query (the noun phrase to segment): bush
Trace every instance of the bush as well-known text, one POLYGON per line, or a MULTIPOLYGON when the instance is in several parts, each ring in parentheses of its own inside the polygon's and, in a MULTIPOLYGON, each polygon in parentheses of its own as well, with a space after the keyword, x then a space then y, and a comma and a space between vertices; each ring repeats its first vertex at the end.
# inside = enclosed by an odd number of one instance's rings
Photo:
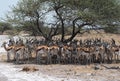
POLYGON ((115 27, 110 26, 112 27, 105 27, 104 29, 106 33, 118 33, 118 27, 113 26, 115 27))

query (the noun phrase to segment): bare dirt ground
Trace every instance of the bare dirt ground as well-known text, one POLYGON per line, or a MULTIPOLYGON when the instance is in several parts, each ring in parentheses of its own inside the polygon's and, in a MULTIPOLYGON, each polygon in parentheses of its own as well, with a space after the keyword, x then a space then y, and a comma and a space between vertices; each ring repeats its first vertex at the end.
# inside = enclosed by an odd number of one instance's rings
POLYGON ((83 65, 66 65, 58 64, 44 65, 30 64, 26 64, 16 65, 12 63, 0 62, 0 74, 1 72, 0 77, 0 81, 120 81, 120 63, 114 64, 99 64, 83 65), (22 69, 26 67, 26 68, 30 68, 30 70, 24 70, 22 69), (35 69, 37 70, 33 70, 33 68, 35 69))
POLYGON ((0 54, 0 81, 120 81, 120 62, 116 64, 117 63, 107 64, 96 64, 86 65, 82 65, 66 64, 68 65, 56 64, 47 65, 41 64, 43 65, 31 64, 23 64, 17 65, 13 63, 9 63, 5 62, 6 60, 6 55, 4 54, 0 54), (28 68, 30 70, 24 70, 24 68, 28 68))
POLYGON ((45 75, 46 75, 58 78, 62 78, 62 81, 68 81, 72 79, 72 81, 79 81, 77 80, 84 81, 120 81, 120 64, 108 64, 98 65, 99 69, 97 70, 95 70, 96 65, 91 64, 93 65, 62 65, 56 64, 58 65, 22 65, 17 67, 22 68, 25 66, 30 67, 35 67, 39 69, 39 72, 45 75))

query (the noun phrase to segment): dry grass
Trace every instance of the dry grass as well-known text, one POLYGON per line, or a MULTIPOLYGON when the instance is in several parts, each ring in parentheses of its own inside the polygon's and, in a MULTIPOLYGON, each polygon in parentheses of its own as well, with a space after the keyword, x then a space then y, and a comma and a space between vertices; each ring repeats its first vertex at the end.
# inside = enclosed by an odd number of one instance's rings
MULTIPOLYGON (((6 53, 2 53, 1 55, 0 53, 0 61, 6 61, 7 59, 7 54, 6 53)), ((13 60, 14 59, 14 55, 12 54, 11 53, 10 59, 13 60)))
MULTIPOLYGON (((120 35, 119 34, 115 34, 105 33, 104 31, 100 30, 97 32, 93 30, 92 29, 89 33, 87 32, 81 35, 80 34, 75 37, 74 39, 80 40, 81 38, 83 40, 89 38, 95 39, 96 38, 101 38, 106 41, 110 42, 112 38, 115 39, 117 45, 118 43, 120 46, 120 35), (98 32, 99 32, 99 33, 98 34, 98 32)), ((67 39, 69 36, 66 36, 67 39)))
POLYGON ((1 54, 0 57, 0 61, 6 61, 7 59, 6 54, 1 54))

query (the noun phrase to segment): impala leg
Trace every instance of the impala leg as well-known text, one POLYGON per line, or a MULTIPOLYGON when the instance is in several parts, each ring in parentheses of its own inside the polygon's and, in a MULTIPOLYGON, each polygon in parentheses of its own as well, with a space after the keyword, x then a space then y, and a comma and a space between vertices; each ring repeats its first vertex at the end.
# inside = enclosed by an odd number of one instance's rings
POLYGON ((10 60, 10 54, 11 53, 7 52, 7 62, 11 61, 10 60))

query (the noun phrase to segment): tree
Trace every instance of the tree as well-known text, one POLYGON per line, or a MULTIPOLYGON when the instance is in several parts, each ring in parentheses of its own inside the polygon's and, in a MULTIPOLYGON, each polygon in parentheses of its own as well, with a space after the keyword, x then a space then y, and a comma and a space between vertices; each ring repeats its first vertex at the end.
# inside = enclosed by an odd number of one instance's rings
POLYGON ((12 25, 8 23, 4 22, 0 22, 0 30, 2 33, 7 30, 11 30, 12 29, 12 25))
MULTIPOLYGON (((37 29, 40 35, 41 35, 47 40, 51 40, 51 38, 60 33, 57 31, 62 30, 60 31, 61 35, 61 42, 68 42, 72 40, 78 33, 84 33, 80 30, 85 26, 94 26, 98 25, 102 26, 106 26, 106 24, 115 22, 119 21, 120 17, 120 4, 117 3, 117 0, 22 0, 18 2, 18 5, 13 7, 12 12, 14 16, 13 16, 14 18, 12 20, 18 22, 18 24, 24 24, 22 23, 28 21, 32 24, 31 27, 33 29, 37 29), (48 28, 47 32, 45 32, 44 27, 45 23, 46 24, 44 20, 45 16, 50 12, 53 12, 53 17, 52 17, 55 21, 51 22, 53 23, 46 23, 52 26, 48 28), (72 27, 71 31, 71 35, 67 40, 65 37, 66 33, 65 31, 66 27, 72 27), (43 22, 43 24, 41 27, 40 23, 43 22)), ((11 17, 7 17, 8 19, 9 21, 9 18, 11 22, 11 17)))

